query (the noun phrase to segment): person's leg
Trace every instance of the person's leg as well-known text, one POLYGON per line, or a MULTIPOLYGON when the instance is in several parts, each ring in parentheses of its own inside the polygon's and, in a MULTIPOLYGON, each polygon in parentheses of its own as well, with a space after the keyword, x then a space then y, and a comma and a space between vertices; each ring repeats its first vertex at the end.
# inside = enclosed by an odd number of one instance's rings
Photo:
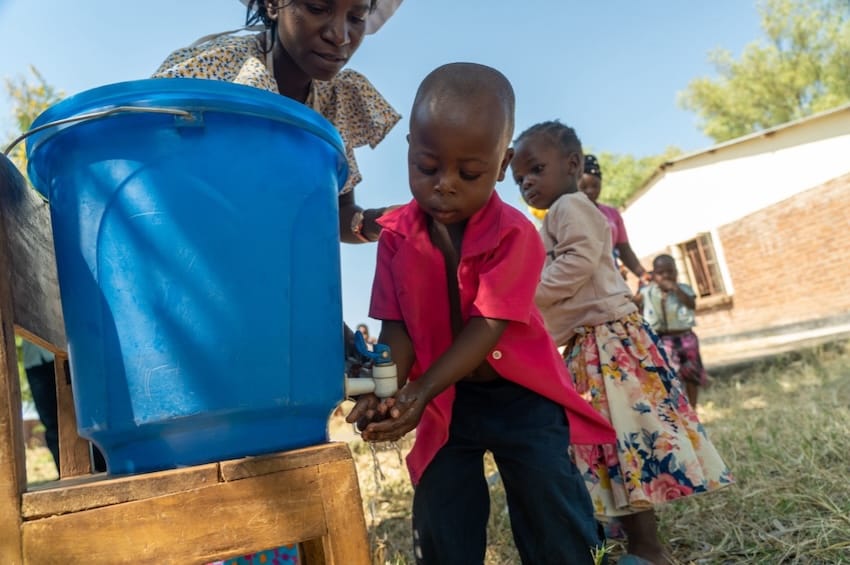
POLYGON ((699 388, 707 384, 707 374, 701 356, 699 345, 699 340, 696 334, 691 331, 685 338, 688 358, 693 367, 693 378, 689 380, 686 390, 690 403, 694 409, 696 409, 698 400, 699 388))
POLYGON ((487 426, 486 445, 493 453, 505 487, 514 539, 524 564, 593 564, 592 550, 602 545, 601 529, 594 517, 591 500, 583 480, 569 456, 569 428, 563 407, 525 388, 510 384, 502 391, 507 403, 494 402, 500 425, 487 426), (504 414, 510 414, 510 418, 505 420, 504 414))
POLYGON ((484 474, 483 456, 485 451, 468 431, 476 419, 474 414, 464 414, 463 399, 460 394, 454 406, 449 441, 441 449, 427 467, 414 491, 412 524, 413 522, 414 552, 417 565, 470 565, 483 564, 486 551, 486 531, 490 505, 489 491, 484 474))
POLYGON ((692 408, 696 409, 698 400, 699 386, 697 383, 690 381, 685 382, 686 388, 686 393, 690 404, 692 408))
POLYGON ((57 399, 54 362, 49 362, 26 369, 27 378, 33 398, 40 420, 45 428, 45 442, 53 457, 57 470, 59 466, 59 449, 58 426, 57 399))
POLYGON ((628 539, 628 553, 645 559, 656 565, 667 565, 668 561, 664 553, 664 549, 657 534, 657 522, 654 509, 620 517, 622 523, 628 539))

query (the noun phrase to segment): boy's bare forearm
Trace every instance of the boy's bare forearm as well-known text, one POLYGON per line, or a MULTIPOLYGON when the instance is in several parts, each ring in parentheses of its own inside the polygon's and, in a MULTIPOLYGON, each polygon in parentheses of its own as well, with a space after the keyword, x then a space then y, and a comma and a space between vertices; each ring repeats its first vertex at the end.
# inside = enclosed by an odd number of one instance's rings
POLYGON ((420 378, 421 384, 425 388, 428 399, 432 399, 449 387, 474 371, 485 359, 498 342, 508 323, 507 321, 489 318, 473 317, 468 322, 453 342, 451 347, 428 368, 420 378))
POLYGON ((396 365, 398 380, 398 386, 401 387, 406 383, 408 374, 415 360, 415 355, 411 339, 407 331, 406 326, 403 321, 383 321, 379 338, 379 342, 388 346, 393 360, 396 365))

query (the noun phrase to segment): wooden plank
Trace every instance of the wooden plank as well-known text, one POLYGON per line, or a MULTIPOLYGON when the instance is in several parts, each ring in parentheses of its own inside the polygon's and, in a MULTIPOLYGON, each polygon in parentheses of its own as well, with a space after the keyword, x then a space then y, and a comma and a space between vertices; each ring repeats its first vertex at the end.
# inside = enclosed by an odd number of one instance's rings
POLYGON ((325 463, 342 460, 351 460, 352 456, 347 444, 340 442, 333 442, 325 444, 284 452, 221 462, 221 476, 223 481, 231 481, 302 467, 319 465, 325 463))
POLYGON ((33 190, 27 184, 15 166, 4 156, 0 156, 0 209, 3 213, 9 252, 12 262, 10 270, 2 271, 12 275, 12 288, 14 304, 14 321, 22 335, 54 352, 63 351, 67 349, 56 268, 51 221, 48 204, 33 190))
POLYGON ((368 536, 354 460, 349 460, 325 464, 320 467, 321 488, 328 533, 323 540, 326 563, 338 565, 370 565, 371 560, 368 536))
POLYGON ((160 497, 25 522, 22 526, 24 561, 35 564, 60 562, 70 564, 177 563, 203 563, 324 536, 327 532, 317 468, 306 467, 215 485, 160 497))
POLYGON ((43 517, 65 514, 128 502, 137 501, 194 489, 217 483, 219 477, 217 463, 145 474, 119 477, 112 477, 102 474, 57 481, 37 490, 31 490, 23 495, 21 512, 25 521, 43 517))
POLYGON ((70 378, 70 370, 67 358, 63 355, 56 355, 55 361, 59 439, 59 451, 60 455, 59 474, 61 479, 78 476, 89 475, 92 471, 92 465, 90 449, 90 443, 78 435, 76 418, 70 378))
MULTIPOLYGON (((22 550, 20 533, 21 521, 20 511, 21 495, 26 486, 25 449, 23 439, 20 387, 14 329, 13 285, 8 274, 13 268, 8 235, 14 228, 14 223, 9 221, 9 211, 0 204, 0 562, 16 564, 22 561, 22 550)), ((21 181, 20 175, 14 176, 15 170, 4 156, 0 155, 0 202, 4 202, 13 191, 11 185, 21 181)))
POLYGON ((308 540, 299 544, 299 556, 301 560, 300 565, 322 565, 328 563, 326 554, 325 556, 324 538, 315 538, 317 539, 308 540))

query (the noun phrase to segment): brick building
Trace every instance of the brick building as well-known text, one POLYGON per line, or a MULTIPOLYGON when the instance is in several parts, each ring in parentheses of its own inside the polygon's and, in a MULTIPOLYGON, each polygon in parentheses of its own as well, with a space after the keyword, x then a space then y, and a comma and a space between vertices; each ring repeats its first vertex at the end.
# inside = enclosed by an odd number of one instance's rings
POLYGON ((696 331, 701 340, 705 360, 708 366, 719 366, 837 338, 850 337, 850 256, 843 238, 850 233, 850 104, 734 140, 664 163, 628 203, 623 215, 633 248, 648 268, 654 255, 668 252, 676 258, 681 280, 691 283, 698 295, 696 331))

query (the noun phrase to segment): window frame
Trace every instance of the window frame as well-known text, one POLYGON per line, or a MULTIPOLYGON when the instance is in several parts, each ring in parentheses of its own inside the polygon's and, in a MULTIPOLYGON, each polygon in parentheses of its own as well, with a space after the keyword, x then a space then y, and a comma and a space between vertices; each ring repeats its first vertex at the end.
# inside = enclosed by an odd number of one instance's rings
POLYGON ((731 304, 733 295, 733 289, 720 239, 715 230, 697 233, 689 239, 669 247, 669 253, 673 256, 682 281, 690 285, 696 293, 697 311, 731 304), (701 264, 694 265, 694 256, 701 264))

